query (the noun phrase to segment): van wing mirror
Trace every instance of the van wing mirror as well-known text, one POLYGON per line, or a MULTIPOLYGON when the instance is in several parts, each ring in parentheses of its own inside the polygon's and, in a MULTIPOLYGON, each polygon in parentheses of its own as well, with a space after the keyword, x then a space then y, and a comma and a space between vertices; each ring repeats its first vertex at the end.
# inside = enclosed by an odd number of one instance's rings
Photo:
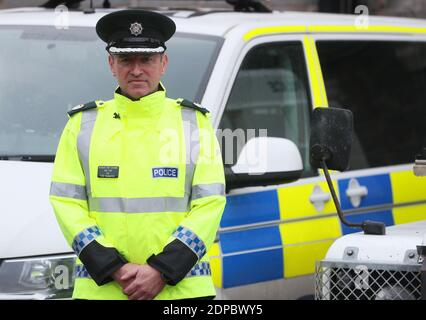
POLYGON ((415 175, 418 176, 426 176, 426 148, 423 148, 423 152, 416 157, 415 164, 413 170, 415 175))
POLYGON ((225 169, 227 190, 243 187, 263 186, 280 184, 292 182, 297 180, 301 177, 303 170, 303 162, 299 151, 296 145, 288 139, 272 137, 256 137, 248 141, 241 150, 236 164, 231 167, 226 165, 225 169))
POLYGON ((376 235, 385 235, 385 226, 383 222, 369 221, 365 221, 360 224, 350 223, 344 216, 336 193, 334 189, 328 169, 343 171, 347 170, 349 166, 349 161, 352 142, 353 128, 353 118, 351 110, 332 108, 315 108, 312 114, 310 142, 310 162, 313 167, 323 169, 338 215, 342 223, 351 228, 361 228, 365 234, 376 235))
POLYGON ((344 171, 348 169, 352 142, 353 126, 353 116, 350 110, 331 108, 317 108, 313 110, 311 124, 310 147, 310 161, 312 166, 316 168, 322 168, 321 161, 325 160, 328 169, 340 171, 344 171))

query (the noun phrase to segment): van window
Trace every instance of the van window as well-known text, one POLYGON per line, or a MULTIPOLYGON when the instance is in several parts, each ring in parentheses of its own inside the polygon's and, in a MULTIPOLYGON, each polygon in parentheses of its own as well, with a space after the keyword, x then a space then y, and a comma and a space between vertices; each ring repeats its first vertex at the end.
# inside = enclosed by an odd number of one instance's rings
POLYGON ((309 129, 310 99, 307 73, 302 44, 298 42, 287 42, 283 43, 271 43, 259 45, 250 50, 244 59, 233 86, 219 128, 223 131, 229 129, 233 132, 241 129, 245 132, 252 128, 256 135, 247 134, 245 139, 234 139, 232 146, 232 155, 227 154, 225 145, 227 137, 219 136, 225 165, 231 165, 235 164, 242 147, 251 138, 262 135, 261 130, 266 128, 268 137, 282 137, 293 141, 299 148, 303 159, 305 176, 314 175, 315 171, 311 169, 309 162, 309 129))
POLYGON ((343 41, 318 41, 317 46, 330 107, 349 108, 354 114, 355 136, 350 164, 351 169, 359 169, 411 163, 426 143, 426 43, 418 42, 343 41))

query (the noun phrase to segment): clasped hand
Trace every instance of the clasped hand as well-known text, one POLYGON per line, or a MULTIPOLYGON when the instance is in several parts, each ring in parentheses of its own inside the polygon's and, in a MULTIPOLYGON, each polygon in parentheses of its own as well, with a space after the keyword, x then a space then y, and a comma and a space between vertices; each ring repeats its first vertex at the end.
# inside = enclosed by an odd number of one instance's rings
POLYGON ((146 264, 142 265, 127 263, 113 274, 114 281, 115 279, 123 289, 123 293, 127 295, 130 300, 152 300, 159 294, 164 287, 165 283, 159 271, 146 264))

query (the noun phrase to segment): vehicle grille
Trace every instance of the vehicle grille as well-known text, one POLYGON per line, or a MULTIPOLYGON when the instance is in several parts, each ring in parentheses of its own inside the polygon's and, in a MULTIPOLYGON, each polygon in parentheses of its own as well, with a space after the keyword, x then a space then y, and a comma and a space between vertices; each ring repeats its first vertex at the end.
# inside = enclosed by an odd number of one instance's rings
POLYGON ((315 281, 315 296, 316 300, 417 300, 421 299, 421 265, 408 265, 368 264, 325 261, 317 262, 316 268, 315 281))

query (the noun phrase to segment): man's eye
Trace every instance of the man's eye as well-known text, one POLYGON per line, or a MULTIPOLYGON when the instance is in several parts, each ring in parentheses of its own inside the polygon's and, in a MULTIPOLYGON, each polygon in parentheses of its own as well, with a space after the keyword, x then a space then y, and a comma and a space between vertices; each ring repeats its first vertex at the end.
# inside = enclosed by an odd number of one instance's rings
POLYGON ((150 56, 149 57, 145 57, 143 62, 146 63, 152 63, 154 61, 154 57, 150 56))

